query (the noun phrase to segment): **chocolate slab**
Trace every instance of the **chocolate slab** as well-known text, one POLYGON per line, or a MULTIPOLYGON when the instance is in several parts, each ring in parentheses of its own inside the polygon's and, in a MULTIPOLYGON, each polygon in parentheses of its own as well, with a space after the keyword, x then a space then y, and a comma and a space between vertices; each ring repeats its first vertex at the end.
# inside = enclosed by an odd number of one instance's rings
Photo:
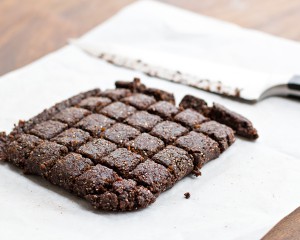
POLYGON ((234 142, 235 138, 233 128, 241 135, 254 138, 257 134, 249 120, 216 104, 212 108, 208 107, 205 101, 190 95, 185 97, 180 104, 179 108, 175 106, 174 95, 163 90, 147 87, 136 78, 133 82, 120 81, 116 82, 117 89, 112 89, 101 92, 98 88, 93 90, 79 94, 53 106, 27 121, 20 121, 10 134, 0 133, 0 160, 5 160, 20 168, 27 174, 32 174, 41 176, 45 179, 90 202, 94 208, 107 211, 130 211, 146 207, 155 201, 160 193, 170 188, 178 181, 190 173, 199 175, 198 170, 207 162, 216 158, 234 142))

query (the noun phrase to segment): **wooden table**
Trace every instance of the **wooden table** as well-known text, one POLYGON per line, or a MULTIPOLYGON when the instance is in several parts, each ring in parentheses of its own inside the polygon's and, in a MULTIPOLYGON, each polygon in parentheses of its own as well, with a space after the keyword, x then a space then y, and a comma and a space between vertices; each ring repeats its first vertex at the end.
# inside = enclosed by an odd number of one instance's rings
MULTIPOLYGON (((66 44, 67 38, 78 37, 84 33, 113 15, 123 7, 135 1, 136 0, 35 0, 0 0, 0 75, 21 67, 66 44)), ((300 21, 300 0, 200 0, 160 0, 160 1, 171 4, 213 17, 233 22, 245 27, 252 28, 260 30, 283 37, 299 41, 300 39, 300 28, 297 26, 300 21)))

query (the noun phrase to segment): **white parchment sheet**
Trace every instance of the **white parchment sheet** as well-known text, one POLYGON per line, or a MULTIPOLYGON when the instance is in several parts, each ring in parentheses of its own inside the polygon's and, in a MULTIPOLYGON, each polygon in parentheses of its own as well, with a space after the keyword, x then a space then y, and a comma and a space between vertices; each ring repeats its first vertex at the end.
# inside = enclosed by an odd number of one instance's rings
MULTIPOLYGON (((244 104, 188 87, 148 77, 136 72, 119 68, 89 56, 73 46, 67 46, 21 69, 8 74, 0 78, 0 130, 10 131, 14 124, 20 119, 27 119, 55 103, 82 91, 97 87, 104 89, 114 87, 114 80, 140 77, 149 86, 161 88, 175 93, 177 103, 186 94, 193 94, 207 100, 210 104, 214 101, 219 102, 243 114, 251 119, 259 131, 260 137, 255 143, 239 139, 219 158, 209 163, 203 168, 201 178, 187 177, 159 197, 156 202, 144 210, 130 213, 104 213, 95 211, 83 200, 77 198, 37 177, 23 175, 19 170, 4 163, 0 163, 0 239, 130 239, 233 239, 259 239, 280 219, 300 205, 300 192, 298 187, 300 180, 300 102, 291 99, 275 98, 267 99, 255 105, 244 104), (186 200, 183 195, 187 191, 191 193, 191 198, 186 200)), ((82 37, 81 41, 94 44, 103 43, 114 43, 158 51, 175 53, 179 56, 207 59, 218 63, 275 73, 300 73, 300 44, 281 39, 195 14, 162 4, 150 1, 141 1, 127 7, 111 19, 82 37)))

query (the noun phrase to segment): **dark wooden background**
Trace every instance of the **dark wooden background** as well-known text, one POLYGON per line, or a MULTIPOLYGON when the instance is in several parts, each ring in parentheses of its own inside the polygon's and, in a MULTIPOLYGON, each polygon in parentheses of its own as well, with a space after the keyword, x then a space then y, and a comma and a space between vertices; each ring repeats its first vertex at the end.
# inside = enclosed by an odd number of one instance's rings
MULTIPOLYGON (((0 0, 0 75, 20 67, 33 61, 48 53, 65 45, 68 38, 79 36, 113 15, 123 7, 136 0, 0 0)), ((300 0, 159 0, 161 1, 194 11, 202 14, 233 22, 245 27, 252 28, 267 32, 276 35, 298 41, 300 40, 300 30, 299 26, 300 18, 300 0)))

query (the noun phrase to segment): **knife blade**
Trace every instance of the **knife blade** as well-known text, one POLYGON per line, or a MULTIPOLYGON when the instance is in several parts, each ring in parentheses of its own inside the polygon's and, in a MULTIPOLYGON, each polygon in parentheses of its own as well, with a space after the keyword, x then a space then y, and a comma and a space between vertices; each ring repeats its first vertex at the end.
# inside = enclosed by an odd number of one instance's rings
POLYGON ((71 39, 70 44, 82 50, 89 55, 103 60, 111 64, 121 67, 141 72, 149 76, 169 81, 186 85, 210 92, 225 96, 237 100, 251 103, 255 103, 268 97, 275 96, 293 96, 300 97, 300 76, 291 74, 281 75, 276 75, 268 73, 259 72, 227 65, 212 62, 202 59, 198 59, 183 57, 179 57, 173 54, 161 53, 157 53, 152 51, 126 46, 107 44, 99 44, 95 45, 71 39))

